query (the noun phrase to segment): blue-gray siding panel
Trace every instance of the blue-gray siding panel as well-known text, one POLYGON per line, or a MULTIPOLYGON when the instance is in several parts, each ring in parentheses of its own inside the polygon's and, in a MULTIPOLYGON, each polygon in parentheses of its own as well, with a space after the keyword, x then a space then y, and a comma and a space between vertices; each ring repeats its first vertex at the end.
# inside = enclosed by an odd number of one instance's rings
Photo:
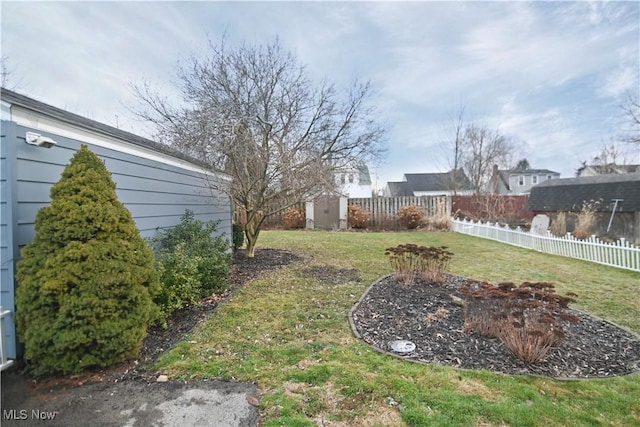
MULTIPOLYGON (((103 159, 116 185, 118 195, 125 196, 121 200, 128 207, 141 230, 146 236, 158 228, 170 227, 178 223, 185 209, 193 210, 203 221, 221 221, 219 229, 229 237, 231 230, 230 198, 213 193, 208 184, 205 174, 184 169, 98 146, 87 144, 91 150, 103 159), (214 203, 222 205, 222 212, 216 212, 212 205, 214 203)), ((35 217, 36 206, 49 203, 49 192, 52 184, 58 181, 64 168, 70 159, 83 142, 53 135, 49 135, 57 141, 58 145, 50 149, 45 149, 18 142, 17 157, 17 181, 19 229, 23 230, 23 225, 32 224, 35 217)), ((32 238, 32 234, 20 232, 19 245, 23 244, 32 238)), ((21 135, 30 129, 18 126, 17 134, 21 135)))
MULTIPOLYGON (((13 240, 14 220, 13 215, 14 203, 13 190, 14 172, 11 161, 14 157, 14 152, 8 144, 13 138, 15 134, 13 125, 2 122, 2 129, 0 141, 0 304, 4 310, 15 311, 14 290, 14 276, 15 264, 14 255, 16 248, 13 240)), ((3 349, 7 358, 15 358, 17 353, 15 327, 13 320, 13 315, 4 318, 5 330, 5 343, 7 347, 3 349)))
MULTIPOLYGON (((229 197, 212 191, 207 180, 221 179, 195 171, 186 169, 111 149, 88 144, 89 148, 103 160, 115 183, 118 197, 130 211, 142 235, 146 237, 154 236, 159 229, 172 227, 179 223, 185 209, 192 210, 197 218, 203 221, 219 221, 218 232, 229 239, 231 235, 231 225, 232 211, 229 197)), ((3 217, 2 223, 3 239, 2 256, 9 256, 13 252, 17 253, 35 237, 34 223, 38 210, 50 203, 50 190, 52 185, 59 180, 64 168, 83 142, 37 131, 56 140, 57 145, 49 149, 27 145, 23 139, 26 132, 32 129, 2 121, 3 128, 12 127, 11 138, 3 138, 2 159, 10 152, 14 174, 1 183, 3 205, 0 209, 3 217), (5 223, 4 216, 11 208, 9 204, 5 204, 5 193, 11 191, 15 200, 13 225, 5 223), (4 144, 13 144, 8 151, 4 144)), ((8 301, 13 310, 13 275, 14 265, 6 266, 2 265, 2 302, 8 301)), ((14 342, 15 330, 11 323, 7 337, 14 342)), ((5 179, 5 162, 3 159, 1 178, 5 179)))

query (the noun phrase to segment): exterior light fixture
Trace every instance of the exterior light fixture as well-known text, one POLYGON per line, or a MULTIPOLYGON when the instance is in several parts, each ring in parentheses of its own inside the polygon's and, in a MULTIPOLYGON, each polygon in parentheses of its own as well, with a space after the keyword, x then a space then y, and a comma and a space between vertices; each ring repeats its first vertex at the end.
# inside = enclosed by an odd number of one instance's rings
POLYGON ((53 139, 45 136, 31 132, 27 132, 25 140, 28 144, 46 148, 50 148, 58 144, 53 139))

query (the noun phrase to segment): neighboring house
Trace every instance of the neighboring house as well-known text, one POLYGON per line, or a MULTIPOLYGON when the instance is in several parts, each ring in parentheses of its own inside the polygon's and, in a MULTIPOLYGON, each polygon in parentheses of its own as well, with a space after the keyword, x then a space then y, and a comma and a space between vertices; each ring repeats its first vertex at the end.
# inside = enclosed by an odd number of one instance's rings
POLYGON ((640 165, 617 165, 612 163, 605 165, 585 165, 577 170, 577 177, 584 177, 601 175, 606 174, 620 174, 640 172, 640 165))
MULTIPOLYGON (((3 310, 15 311, 14 300, 16 263, 20 260, 20 250, 35 237, 34 223, 37 211, 50 203, 50 188, 60 179, 62 171, 81 144, 85 144, 104 161, 114 180, 118 197, 130 211, 143 237, 155 236, 157 230, 177 225, 186 208, 193 211, 197 219, 204 221, 219 221, 217 232, 226 237, 231 236, 231 198, 211 189, 211 183, 229 181, 229 176, 205 168, 197 162, 172 152, 165 146, 144 138, 62 110, 3 88, 0 95, 2 111, 0 154, 0 251, 1 258, 0 285, 0 300, 3 310)), ((5 355, 14 359, 19 353, 12 315, 5 319, 5 355)))
POLYGON ((492 194, 505 195, 517 195, 528 194, 532 187, 549 180, 554 180, 560 178, 560 173, 545 169, 499 170, 497 166, 494 166, 492 176, 489 182, 489 190, 492 194))
POLYGON ((454 187, 456 194, 461 195, 472 194, 471 185, 466 175, 462 170, 458 170, 454 175, 453 171, 442 173, 430 173, 408 174, 403 174, 403 181, 397 182, 388 182, 384 192, 384 197, 395 197, 412 196, 416 197, 425 196, 450 195, 454 194, 454 187))
POLYGON ((372 197, 372 182, 368 166, 362 164, 357 166, 345 169, 336 175, 336 178, 341 194, 349 198, 365 198, 372 197))
POLYGON ((593 234, 623 237, 632 242, 640 242, 640 173, 627 173, 625 174, 611 174, 588 177, 571 178, 546 181, 532 188, 529 196, 528 209, 533 212, 548 214, 554 219, 560 211, 569 215, 567 229, 570 233, 577 227, 576 220, 578 215, 583 208, 596 213, 597 221, 593 228, 593 234))

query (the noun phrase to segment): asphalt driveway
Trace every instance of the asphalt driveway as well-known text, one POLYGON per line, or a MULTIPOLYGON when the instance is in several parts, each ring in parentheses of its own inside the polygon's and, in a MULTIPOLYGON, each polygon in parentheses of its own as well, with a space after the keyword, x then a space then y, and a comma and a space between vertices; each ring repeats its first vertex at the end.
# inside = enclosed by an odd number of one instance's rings
POLYGON ((255 384, 218 381, 177 382, 149 382, 142 380, 127 380, 119 382, 102 382, 79 384, 36 385, 17 373, 4 371, 2 375, 1 391, 2 415, 1 426, 63 426, 67 427, 82 426, 184 426, 253 427, 259 425, 258 392, 255 384))

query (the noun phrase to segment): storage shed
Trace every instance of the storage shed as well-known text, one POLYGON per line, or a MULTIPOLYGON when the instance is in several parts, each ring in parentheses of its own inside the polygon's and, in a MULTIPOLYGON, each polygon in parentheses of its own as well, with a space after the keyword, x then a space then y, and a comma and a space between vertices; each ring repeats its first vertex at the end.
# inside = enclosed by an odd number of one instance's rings
POLYGON ((584 209, 593 211, 596 219, 593 229, 594 234, 622 237, 631 242, 640 243, 640 173, 628 173, 624 174, 610 174, 585 177, 549 180, 533 187, 528 200, 528 209, 533 212, 549 214, 553 221, 559 212, 564 212, 572 223, 568 226, 567 231, 572 231, 577 216, 584 209))
POLYGON ((230 178, 225 174, 208 169, 194 160, 171 151, 167 146, 43 103, 12 91, 1 89, 0 193, 0 301, 3 311, 8 312, 3 319, 2 362, 20 355, 13 319, 16 263, 20 258, 20 251, 35 235, 34 223, 37 211, 50 203, 50 187, 60 179, 62 171, 83 143, 104 161, 116 184, 118 197, 130 211, 142 235, 147 238, 155 235, 159 229, 168 228, 178 224, 186 209, 193 211, 195 218, 204 221, 219 221, 217 232, 229 239, 231 235, 232 211, 230 197, 212 189, 212 184, 229 182, 230 178))

